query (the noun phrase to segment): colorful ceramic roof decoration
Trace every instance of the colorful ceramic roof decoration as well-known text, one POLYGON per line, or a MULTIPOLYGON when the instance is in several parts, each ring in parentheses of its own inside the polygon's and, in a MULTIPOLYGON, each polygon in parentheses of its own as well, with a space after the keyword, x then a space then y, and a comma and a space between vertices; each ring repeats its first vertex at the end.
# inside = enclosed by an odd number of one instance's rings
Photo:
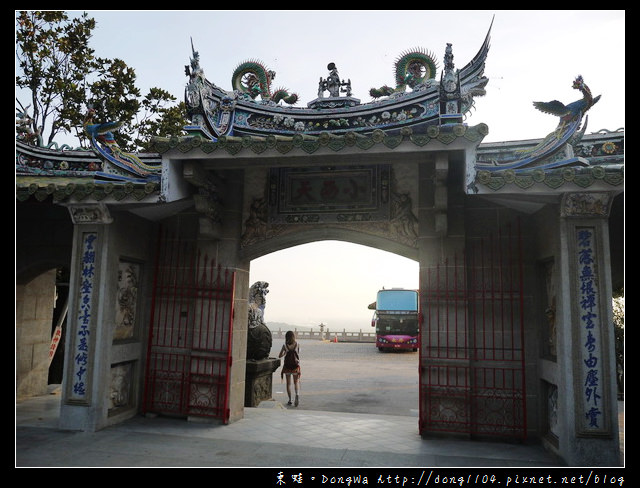
POLYGON ((363 103, 352 93, 350 79, 342 79, 334 62, 327 64, 328 76, 320 79, 316 98, 302 108, 296 92, 274 86, 275 73, 257 59, 241 62, 231 76, 231 91, 207 81, 197 52, 192 45, 190 63, 185 69, 187 80, 185 94, 188 122, 184 128, 187 136, 151 139, 152 153, 133 154, 123 151, 114 140, 113 133, 121 125, 117 122, 95 123, 95 112, 89 110, 83 127, 91 142, 89 150, 55 146, 43 147, 24 129, 24 114, 18 113, 16 148, 16 180, 18 200, 53 197, 54 201, 105 200, 163 201, 162 188, 170 177, 162 168, 162 155, 170 150, 185 153, 198 150, 203 156, 240 157, 247 154, 326 154, 326 148, 336 153, 350 147, 364 151, 381 147, 393 150, 402 144, 411 143, 418 149, 435 141, 445 148, 458 140, 475 149, 475 160, 467 169, 466 189, 469 194, 505 192, 553 192, 591 188, 624 190, 624 129, 586 134, 588 119, 586 113, 600 101, 600 95, 594 97, 582 76, 577 75, 572 85, 583 97, 567 104, 557 101, 532 103, 534 108, 559 118, 556 127, 543 139, 489 143, 481 143, 489 129, 484 123, 469 126, 463 122, 474 105, 474 98, 484 95, 489 80, 484 75, 491 32, 490 28, 475 57, 460 69, 455 69, 452 43, 444 48, 443 68, 438 77, 439 62, 434 54, 422 48, 409 49, 396 59, 393 84, 370 89, 371 102, 363 103))
MULTIPOLYGON (((96 155, 95 149, 44 147, 28 144, 20 140, 16 140, 16 196, 18 201, 24 201, 32 198, 41 201, 51 197, 54 202, 75 201, 138 201, 157 200, 160 189, 160 181, 156 178, 149 179, 134 177, 124 171, 116 171, 110 167, 110 163, 101 156, 96 155)), ((146 165, 160 167, 161 157, 157 154, 139 154, 135 156, 146 165)))
POLYGON ((208 81, 199 62, 199 53, 192 48, 192 59, 186 69, 189 81, 185 91, 185 102, 191 123, 184 129, 190 134, 215 142, 222 138, 250 136, 260 137, 275 136, 293 136, 320 137, 323 133, 335 136, 350 134, 354 136, 370 134, 380 129, 391 135, 399 135, 402 128, 411 128, 412 134, 426 134, 428 127, 451 123, 461 123, 465 114, 472 110, 474 97, 484 95, 488 79, 483 75, 490 37, 489 32, 476 56, 460 70, 454 70, 452 45, 448 44, 445 50, 444 69, 438 81, 435 77, 438 63, 434 55, 421 48, 411 49, 401 54, 395 62, 395 85, 371 89, 370 94, 375 100, 364 104, 352 95, 350 80, 341 79, 335 63, 328 63, 329 77, 320 79, 317 98, 307 104, 306 108, 293 106, 299 97, 285 88, 273 89, 275 73, 258 60, 244 61, 232 74, 232 91, 225 90, 208 81))
POLYGON ((536 160, 530 156, 546 146, 549 136, 543 139, 481 144, 477 150, 474 176, 467 189, 469 193, 489 193, 501 191, 519 193, 523 190, 545 192, 563 191, 593 188, 622 191, 624 187, 624 129, 613 131, 603 130, 590 134, 578 133, 575 140, 559 145, 547 155, 536 160), (520 164, 525 160, 529 165, 520 164))

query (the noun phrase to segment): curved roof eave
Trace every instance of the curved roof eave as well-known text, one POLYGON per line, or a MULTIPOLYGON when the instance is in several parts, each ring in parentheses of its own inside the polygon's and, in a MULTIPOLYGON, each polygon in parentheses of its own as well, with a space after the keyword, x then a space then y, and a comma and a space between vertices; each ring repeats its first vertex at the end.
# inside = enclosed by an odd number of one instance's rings
POLYGON ((350 148, 361 151, 393 150, 399 148, 412 147, 416 149, 430 145, 438 144, 440 149, 454 146, 461 142, 466 146, 477 146, 488 133, 488 127, 484 124, 469 126, 462 124, 451 124, 440 126, 429 126, 425 133, 414 133, 409 127, 396 132, 376 130, 366 135, 349 132, 340 135, 325 133, 315 136, 299 134, 291 136, 278 136, 270 135, 265 137, 255 136, 229 137, 223 136, 214 141, 194 136, 165 138, 154 138, 152 145, 153 149, 161 154, 173 151, 184 154, 197 150, 211 157, 217 157, 221 152, 221 157, 230 158, 257 155, 273 156, 326 154, 328 152, 338 152, 350 148))

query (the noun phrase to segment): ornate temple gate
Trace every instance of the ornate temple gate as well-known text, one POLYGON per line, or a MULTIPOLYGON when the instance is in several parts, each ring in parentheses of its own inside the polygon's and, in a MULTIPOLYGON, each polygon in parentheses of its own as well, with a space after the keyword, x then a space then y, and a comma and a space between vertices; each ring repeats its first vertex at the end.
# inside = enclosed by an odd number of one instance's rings
POLYGON ((149 337, 143 411, 181 416, 217 417, 226 423, 229 418, 229 374, 231 358, 231 346, 235 273, 221 267, 195 249, 195 243, 183 242, 167 233, 162 233, 159 242, 155 274, 149 337))
POLYGON ((457 433, 476 436, 526 439, 526 405, 523 320, 521 239, 519 225, 516 229, 508 228, 496 237, 483 238, 468 244, 465 257, 455 256, 427 270, 426 283, 422 284, 425 302, 420 368, 420 433, 457 433))
MULTIPOLYGON (((70 264, 68 343, 59 426, 67 430, 96 430, 124 421, 141 411, 235 421, 243 417, 247 380, 248 315, 245 308, 251 259, 299 244, 333 238, 374 247, 419 260, 421 284, 420 433, 525 439, 528 431, 575 466, 617 464, 619 455, 614 340, 610 294, 624 283, 624 132, 586 134, 586 111, 597 101, 580 76, 572 82, 584 98, 569 105, 579 109, 542 139, 484 144, 489 127, 464 123, 488 83, 483 71, 491 40, 488 32, 475 57, 460 69, 454 67, 452 42, 445 45, 443 71, 434 56, 418 48, 397 58, 394 85, 369 90, 374 102, 361 104, 330 62, 328 79, 319 78, 318 97, 302 108, 281 105, 282 90, 269 90, 273 72, 259 62, 245 62, 233 73, 232 92, 208 81, 193 45, 185 94, 187 136, 153 138, 148 153, 131 154, 98 136, 98 124, 88 124, 93 152, 36 146, 26 113, 20 115, 21 139, 16 145, 17 200, 37 199, 38 208, 21 213, 19 270, 21 307, 33 272, 52 263, 70 264), (537 274, 525 280, 529 309, 523 314, 523 279, 519 229, 480 239, 477 232, 511 215, 529 215, 526 266, 537 274), (62 243, 44 238, 33 214, 51 220, 53 213, 40 211, 50 204, 66 206, 74 226, 69 257, 62 243), (150 231, 160 222, 177 222, 199 245, 163 235, 159 245, 151 305, 146 300, 151 281, 150 231), (118 270, 130 263, 142 278, 126 308, 118 270), (525 389, 524 326, 529 354, 529 389, 525 389), (552 295, 530 300, 543 283, 552 295), (551 343, 560 347, 555 355, 536 348, 551 343), (432 266, 427 256, 449 256, 449 260, 432 266), (527 390, 535 409, 527 425, 527 390), (118 325, 124 326, 127 337, 113 336, 118 325), (237 273, 218 267, 210 255, 237 273), (452 254, 464 244, 465 255, 452 254), (580 259, 595 260, 595 269, 580 259)), ((45 381, 43 362, 32 360, 32 353, 49 344, 29 331, 16 345, 20 384, 30 388, 35 375, 45 381)), ((20 321, 24 331, 34 324, 27 314, 20 321)))

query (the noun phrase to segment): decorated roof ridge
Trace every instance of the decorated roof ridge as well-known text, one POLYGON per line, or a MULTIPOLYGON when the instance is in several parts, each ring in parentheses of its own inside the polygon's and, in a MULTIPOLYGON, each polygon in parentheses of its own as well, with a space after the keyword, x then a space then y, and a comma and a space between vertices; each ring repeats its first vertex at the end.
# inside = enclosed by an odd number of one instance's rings
MULTIPOLYGON (((625 133, 623 127, 615 130, 601 129, 594 132, 584 133, 580 141, 575 142, 577 154, 586 157, 591 157, 591 154, 581 154, 579 148, 586 145, 601 144, 605 148, 601 150, 603 154, 620 158, 624 156, 624 145, 625 133)), ((545 139, 541 138, 530 138, 507 141, 500 141, 482 142, 478 148, 477 152, 480 160, 486 160, 494 159, 488 156, 490 154, 503 155, 504 160, 512 158, 513 154, 522 153, 528 150, 532 147, 538 146, 545 139)))
MULTIPOLYGON (((15 142, 17 150, 37 153, 41 155, 48 154, 56 158, 64 158, 66 154, 78 158, 82 157, 96 161, 102 160, 96 153, 94 147, 73 147, 66 143, 61 144, 54 141, 47 145, 43 145, 35 141, 27 141, 17 136, 15 142)), ((146 161, 150 164, 159 158, 158 153, 151 151, 141 151, 134 153, 140 158, 146 161)))
MULTIPOLYGON (((96 177, 96 172, 104 162, 98 157, 79 150, 54 150, 16 140, 16 196, 19 202, 32 198, 42 201, 50 197, 56 202, 91 200, 102 201, 142 201, 151 198, 157 201, 160 191, 160 182, 104 181, 96 177)), ((624 128, 613 131, 604 129, 585 135, 574 147, 575 157, 588 161, 590 166, 552 169, 531 168, 518 173, 508 169, 491 172, 479 170, 476 174, 474 184, 489 191, 498 191, 513 188, 518 191, 539 189, 556 190, 566 187, 585 189, 597 184, 618 188, 624 184, 624 128)), ((356 134, 338 136, 334 135, 316 136, 231 137, 214 142, 195 137, 167 138, 154 143, 163 145, 157 153, 139 153, 138 157, 149 163, 159 164, 165 151, 176 148, 184 153, 199 148, 206 152, 224 149, 231 157, 242 150, 259 151, 266 145, 284 154, 294 148, 293 140, 307 142, 300 146, 303 151, 311 153, 320 148, 320 142, 335 151, 348 147, 354 141, 366 142, 364 149, 380 143, 393 150, 399 138, 385 135, 382 130, 368 136, 356 134)), ((479 157, 499 157, 502 153, 508 155, 542 140, 532 140, 479 143, 476 150, 479 157)), ((451 137, 470 137, 477 129, 480 138, 487 129, 485 124, 474 128, 458 127, 465 134, 453 133, 444 138, 444 134, 437 134, 436 140, 452 142, 451 137)), ((405 130, 402 137, 418 145, 430 142, 422 135, 417 137, 405 130)), ((446 130, 454 131, 455 126, 447 126, 446 130)))
MULTIPOLYGON (((506 141, 497 141, 483 142, 481 147, 487 150, 493 147, 499 147, 508 149, 515 146, 524 149, 529 146, 537 145, 544 139, 539 137, 537 138, 518 139, 506 141)), ((624 139, 624 127, 619 128, 614 130, 602 129, 583 134, 583 140, 603 136, 614 138, 617 137, 624 139)))
MULTIPOLYGON (((592 164, 586 159, 575 155, 574 149, 584 137, 588 123, 588 118, 586 114, 600 99, 600 95, 594 97, 582 76, 578 75, 573 82, 572 87, 582 93, 582 98, 566 105, 556 100, 549 102, 532 102, 535 108, 544 112, 559 117, 557 127, 535 145, 508 153, 490 157, 490 153, 478 154, 475 165, 478 176, 485 175, 479 182, 487 181, 486 173, 501 172, 508 174, 528 173, 532 170, 541 170, 543 175, 545 170, 554 170, 560 168, 588 167, 592 164)), ((568 171, 572 175, 575 171, 568 171)))
MULTIPOLYGON (((113 133, 123 125, 121 121, 94 122, 95 110, 90 106, 83 122, 83 129, 91 144, 90 151, 83 149, 73 149, 65 144, 62 149, 56 145, 57 151, 51 149, 53 144, 43 147, 40 139, 31 128, 31 119, 22 106, 16 116, 16 167, 17 185, 19 188, 25 178, 45 177, 50 179, 70 177, 98 185, 109 183, 127 185, 142 185, 146 188, 155 187, 161 178, 161 159, 156 156, 141 157, 140 155, 125 151, 116 142, 113 133), (146 185, 151 182, 155 185, 146 185)), ((47 186, 55 189, 55 181, 48 181, 47 186)))
POLYGON ((569 166, 550 170, 545 170, 538 168, 534 168, 527 171, 517 172, 510 169, 492 172, 482 170, 478 171, 473 185, 477 193, 477 187, 481 186, 493 191, 501 190, 511 186, 523 190, 538 188, 550 190, 557 190, 564 186, 570 186, 574 188, 586 189, 597 184, 603 183, 613 188, 624 186, 624 164, 615 165, 609 164, 607 165, 593 165, 581 167, 573 167, 569 166))
POLYGON ((98 123, 94 123, 95 109, 89 108, 83 124, 84 131, 90 139, 93 148, 106 164, 102 172, 98 172, 97 176, 108 180, 113 179, 139 183, 143 183, 160 180, 161 164, 148 164, 135 154, 123 150, 117 143, 112 133, 122 125, 122 121, 110 121, 98 123))
MULTIPOLYGON (((71 149, 55 150, 51 147, 45 147, 26 143, 16 139, 16 176, 72 176, 87 175, 101 167, 102 160, 93 153, 85 149, 71 149)), ((217 141, 216 148, 229 144, 241 143, 245 146, 255 143, 265 143, 270 148, 274 148, 278 142, 299 144, 306 141, 329 145, 333 141, 347 140, 345 144, 331 145, 336 150, 353 145, 353 141, 366 141, 365 148, 374 140, 378 143, 389 137, 384 131, 379 130, 367 135, 356 133, 315 135, 297 134, 293 136, 258 136, 224 137, 217 141)), ((624 127, 613 130, 603 129, 584 135, 581 142, 577 145, 577 156, 588 158, 611 158, 618 164, 624 157, 624 127), (597 147, 587 150, 583 149, 588 145, 597 147)), ((164 153, 179 146, 183 149, 190 150, 213 142, 197 136, 186 136, 182 137, 155 137, 151 140, 154 152, 136 153, 138 157, 149 164, 159 165, 164 153)), ((514 152, 540 143, 542 138, 510 141, 482 142, 477 146, 477 155, 483 159, 492 159, 501 155, 505 158, 510 158, 514 152)), ((415 137, 410 128, 400 131, 401 135, 415 143, 420 144, 442 135, 439 130, 469 134, 469 129, 483 133, 489 133, 485 123, 471 128, 463 125, 455 130, 455 126, 432 127, 427 135, 430 139, 415 137)))
POLYGON ((151 195, 156 202, 160 191, 160 184, 156 182, 139 183, 127 182, 111 182, 97 183, 89 180, 75 181, 71 178, 46 179, 25 177, 16 180, 16 199, 22 202, 32 198, 38 201, 43 201, 51 197, 54 203, 89 200, 94 201, 140 201, 147 200, 151 195))
POLYGON ((487 170, 485 165, 476 165, 475 180, 468 186, 475 194, 483 188, 493 192, 512 189, 536 191, 558 190, 562 188, 585 189, 596 186, 600 189, 604 188, 619 189, 624 186, 624 128, 613 131, 602 129, 593 133, 582 135, 571 143, 567 143, 551 155, 538 161, 536 165, 528 166, 520 166, 509 164, 515 160, 522 161, 522 154, 527 154, 541 147, 548 138, 523 141, 512 141, 508 143, 482 143, 477 150, 477 160, 491 160, 496 162, 492 171, 487 170), (507 164, 500 163, 507 160, 507 164))
POLYGON ((200 135, 214 141, 222 136, 314 134, 349 131, 367 133, 383 128, 387 129, 421 125, 425 126, 462 123, 465 116, 473 107, 475 97, 484 95, 488 79, 482 75, 489 48, 490 28, 483 43, 475 57, 460 70, 454 70, 452 44, 447 44, 444 57, 444 68, 439 81, 436 77, 437 62, 433 54, 421 48, 416 48, 403 52, 395 62, 395 87, 374 88, 369 92, 375 100, 363 104, 351 94, 351 81, 341 78, 334 63, 328 63, 329 77, 320 79, 317 98, 304 108, 281 105, 280 100, 293 104, 298 98, 286 90, 274 90, 272 84, 276 74, 257 59, 241 62, 232 75, 232 91, 226 91, 207 80, 200 64, 199 53, 192 47, 192 56, 185 72, 189 78, 185 91, 185 102, 190 123, 184 128, 187 132, 200 135))
MULTIPOLYGON (((133 177, 131 173, 110 165, 110 162, 97 155, 94 149, 73 149, 67 148, 54 150, 51 145, 45 147, 28 143, 20 140, 16 140, 16 197, 19 202, 32 198, 41 201, 52 198, 54 202, 92 200, 100 201, 104 200, 119 201, 128 200, 141 201, 152 196, 156 199, 160 192, 160 178, 149 179, 133 177)), ((161 156, 157 153, 139 153, 134 157, 148 167, 161 167, 161 156)))
MULTIPOLYGON (((100 180, 111 180, 115 182, 126 181, 146 183, 145 179, 132 177, 130 173, 108 167, 109 163, 92 149, 73 149, 55 150, 50 147, 45 147, 31 144, 16 139, 16 176, 43 176, 52 177, 59 176, 92 177, 100 176, 100 180)), ((140 160, 143 165, 150 167, 159 167, 161 163, 161 156, 156 152, 135 153, 136 158, 140 160)))
POLYGON ((255 136, 257 135, 221 136, 214 141, 198 136, 171 137, 167 138, 156 137, 151 140, 151 147, 161 154, 173 149, 185 153, 198 148, 207 154, 222 149, 231 156, 239 155, 243 150, 259 154, 271 150, 283 155, 298 148, 305 153, 311 154, 325 146, 337 152, 347 147, 355 147, 365 150, 379 144, 391 149, 407 141, 421 147, 434 140, 447 145, 460 138, 479 143, 488 133, 488 127, 482 123, 475 126, 468 126, 464 124, 450 124, 443 126, 429 126, 425 133, 414 133, 409 126, 393 133, 377 129, 368 134, 360 134, 353 132, 341 134, 323 133, 317 136, 305 134, 255 136))
POLYGON ((16 141, 20 141, 30 145, 39 147, 43 149, 49 149, 53 151, 64 151, 68 150, 83 151, 92 151, 90 149, 79 147, 74 148, 66 143, 59 144, 57 141, 53 141, 45 145, 43 142, 42 136, 38 131, 34 131, 32 126, 33 122, 33 118, 29 115, 28 110, 32 105, 28 105, 26 109, 20 101, 16 99, 18 106, 16 109, 16 141))

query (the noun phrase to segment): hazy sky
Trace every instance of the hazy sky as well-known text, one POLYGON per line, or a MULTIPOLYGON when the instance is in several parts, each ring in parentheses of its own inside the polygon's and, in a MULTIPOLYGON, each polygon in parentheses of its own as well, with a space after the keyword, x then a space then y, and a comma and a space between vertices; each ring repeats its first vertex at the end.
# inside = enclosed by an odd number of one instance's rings
MULTIPOLYGON (((88 11, 89 15, 98 21, 91 44, 99 57, 119 58, 135 69, 143 95, 152 86, 163 88, 182 101, 187 80, 184 70, 191 56, 191 39, 200 56, 200 63, 208 80, 224 89, 231 90, 231 74, 240 62, 257 58, 277 73, 273 86, 287 88, 300 96, 299 107, 317 97, 318 79, 327 77, 327 64, 334 61, 342 79, 351 79, 353 94, 364 103, 370 101, 369 88, 394 84, 393 62, 405 51, 417 47, 433 52, 441 65, 447 42, 452 44, 455 67, 460 69, 477 53, 493 21, 490 49, 484 74, 489 78, 485 97, 476 98, 476 107, 466 124, 486 123, 490 131, 484 142, 542 138, 556 127, 557 118, 537 111, 531 102, 557 99, 566 104, 582 97, 571 85, 576 76, 581 74, 593 93, 603 97, 589 112, 588 132, 625 127, 625 11, 582 10, 480 11, 439 10, 358 11, 88 11)), ((252 262, 251 282, 259 280, 270 282, 264 319, 302 325, 328 324, 330 328, 370 330, 371 311, 367 309, 380 286, 418 288, 418 264, 410 260, 370 248, 335 242, 310 244, 268 255, 252 262)))
POLYGON ((207 79, 223 89, 231 90, 231 75, 238 64, 249 59, 257 59, 276 72, 274 87, 284 87, 300 95, 299 107, 317 97, 318 80, 328 75, 327 64, 334 61, 342 79, 351 79, 354 96, 368 103, 370 88, 394 84, 394 62, 404 51, 417 47, 431 51, 442 66, 446 43, 452 43, 455 67, 462 68, 477 53, 492 23, 491 42, 485 73, 489 80, 486 97, 476 98, 476 109, 466 122, 470 124, 487 123, 490 131, 484 142, 543 137, 555 127, 557 119, 534 109, 531 102, 557 99, 565 103, 581 98, 581 93, 571 87, 574 78, 580 73, 595 95, 602 94, 602 100, 589 112, 589 130, 616 129, 624 125, 625 96, 625 11, 569 11, 431 11, 427 10, 363 11, 94 11, 87 13, 98 21, 91 43, 98 56, 122 59, 135 70, 143 93, 153 86, 164 88, 182 101, 188 79, 183 70, 191 55, 191 38, 207 79))
POLYGON ((250 282, 266 281, 270 284, 265 311, 265 322, 285 322, 290 324, 316 327, 322 322, 331 330, 354 330, 373 331, 371 324, 372 311, 366 307, 376 300, 376 292, 383 287, 418 288, 418 263, 413 260, 365 246, 335 241, 322 241, 295 247, 264 256, 251 262, 250 282))

